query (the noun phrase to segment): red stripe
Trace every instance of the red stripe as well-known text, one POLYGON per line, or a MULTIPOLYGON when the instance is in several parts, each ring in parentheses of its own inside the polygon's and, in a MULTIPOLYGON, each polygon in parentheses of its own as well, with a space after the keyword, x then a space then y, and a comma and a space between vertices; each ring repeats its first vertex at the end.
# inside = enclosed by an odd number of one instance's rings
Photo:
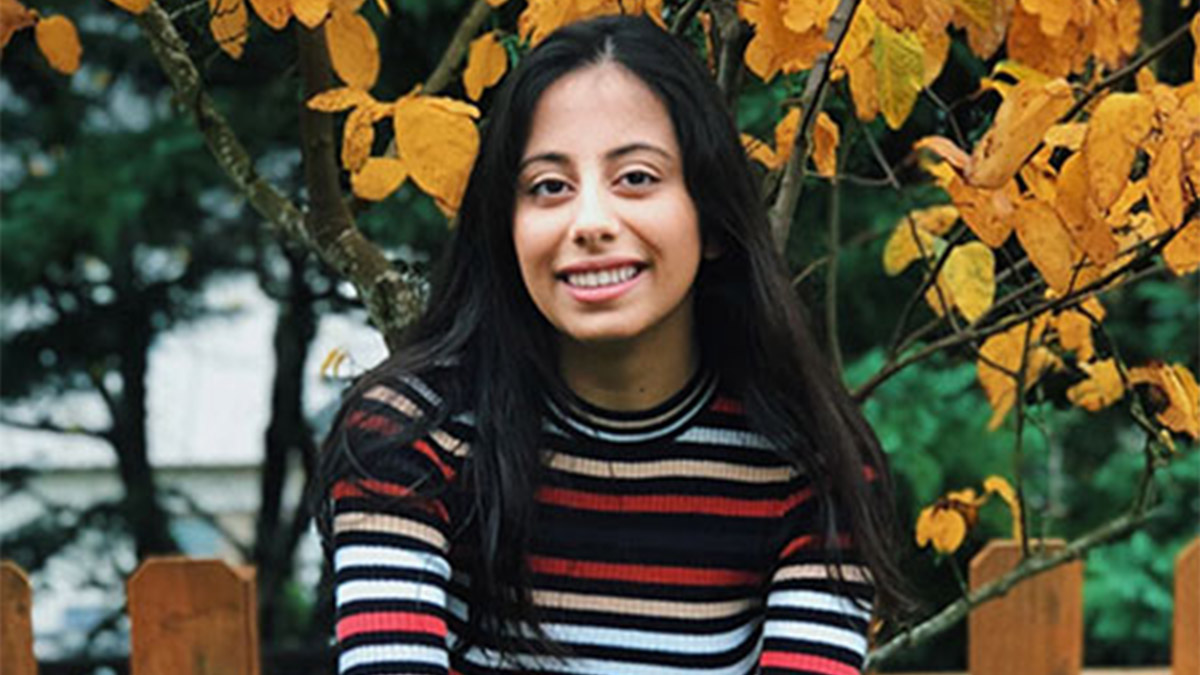
POLYGON ((760 660, 760 666, 764 668, 778 668, 825 675, 860 675, 860 670, 845 663, 824 657, 800 654, 796 654, 774 651, 763 651, 760 660))
MULTIPOLYGON (((822 537, 811 535, 800 535, 795 538, 785 546, 780 555, 780 560, 784 560, 797 551, 808 548, 810 548, 820 545, 822 541, 822 537)), ((836 538, 836 548, 843 550, 851 548, 851 539, 849 535, 844 533, 839 533, 836 538)))
POLYGON ((730 569, 624 564, 530 556, 529 561, 532 570, 537 573, 569 577, 579 579, 596 579, 670 584, 684 586, 708 586, 715 587, 757 585, 763 577, 757 573, 730 569))
POLYGON ((353 429, 359 429, 386 434, 391 434, 396 433, 399 429, 399 425, 393 421, 385 417, 360 410, 356 410, 351 412, 346 422, 347 426, 353 429))
POLYGON ((359 481, 345 480, 336 482, 332 489, 332 496, 335 501, 350 498, 362 498, 382 496, 400 497, 417 496, 410 504, 435 515, 445 522, 450 522, 449 514, 445 506, 438 500, 421 496, 405 486, 371 479, 364 479, 359 481))
POLYGON ((779 517, 798 504, 808 499, 811 494, 810 490, 803 490, 784 499, 770 500, 751 500, 721 497, 708 497, 688 495, 604 495, 560 488, 544 487, 538 490, 537 499, 543 503, 590 511, 696 514, 754 517, 779 517))
POLYGON ((711 409, 715 412, 735 414, 740 414, 744 412, 744 407, 741 402, 731 398, 723 396, 716 397, 711 405, 711 409))
POLYGON ((425 614, 409 612, 371 612, 344 617, 337 622, 337 637, 340 642, 352 636, 367 633, 396 632, 423 633, 445 638, 447 634, 447 628, 443 619, 425 614))
POLYGON ((418 439, 413 442, 412 446, 433 462, 447 480, 453 479, 455 475, 455 471, 443 461, 436 451, 425 441, 418 439))

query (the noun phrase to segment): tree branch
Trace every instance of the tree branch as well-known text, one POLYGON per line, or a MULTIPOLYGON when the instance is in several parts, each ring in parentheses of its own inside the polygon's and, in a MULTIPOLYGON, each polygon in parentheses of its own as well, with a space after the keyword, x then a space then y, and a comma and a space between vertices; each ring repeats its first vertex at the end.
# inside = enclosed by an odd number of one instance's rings
POLYGON ((18 420, 5 416, 0 416, 0 425, 26 430, 46 432, 89 437, 111 443, 113 439, 111 430, 101 430, 79 427, 63 426, 52 421, 45 415, 35 422, 29 422, 18 420))
POLYGON ((252 206, 282 238, 289 239, 317 252, 323 261, 354 285, 374 324, 389 340, 416 315, 420 302, 419 279, 402 275, 392 268, 379 249, 365 239, 355 227, 339 228, 307 221, 299 208, 273 185, 258 175, 248 152, 205 90, 198 70, 187 51, 187 45, 174 27, 165 11, 153 1, 136 19, 162 69, 221 167, 252 206))
POLYGON ((750 36, 749 28, 742 23, 737 13, 736 3, 731 0, 714 0, 710 7, 718 43, 716 65, 717 83, 731 112, 736 114, 736 101, 743 69, 744 51, 750 36))
POLYGON ((876 668, 900 652, 925 642, 955 625, 976 607, 1004 595, 1020 582, 1074 560, 1082 558, 1087 551, 1126 535, 1163 512, 1162 508, 1151 511, 1131 511, 1121 515, 1068 544, 1065 548, 1049 555, 1026 557, 1011 571, 998 579, 979 588, 945 607, 935 615, 895 636, 869 653, 864 671, 876 668))
POLYGON ((777 249, 782 253, 785 249, 790 228, 801 192, 811 130, 822 105, 830 74, 833 61, 842 43, 859 0, 840 0, 827 26, 825 37, 833 45, 830 51, 819 56, 814 66, 810 71, 801 102, 803 116, 792 153, 784 170, 779 191, 769 211, 769 220, 777 249))
POLYGON ((687 0, 687 3, 683 6, 675 17, 670 27, 670 32, 674 35, 680 35, 686 30, 688 25, 706 0, 687 0))
POLYGON ((455 72, 466 56, 470 42, 492 11, 486 0, 475 0, 455 31, 439 62, 422 87, 422 93, 432 94, 442 91, 452 80, 455 72))

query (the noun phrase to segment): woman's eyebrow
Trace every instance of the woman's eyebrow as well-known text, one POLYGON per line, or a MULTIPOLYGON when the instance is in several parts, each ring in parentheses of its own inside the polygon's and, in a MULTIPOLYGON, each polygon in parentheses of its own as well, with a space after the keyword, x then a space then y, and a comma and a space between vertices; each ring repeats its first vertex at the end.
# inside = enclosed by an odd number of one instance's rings
MULTIPOLYGON (((605 153, 606 161, 612 161, 628 154, 638 151, 649 151, 662 156, 666 159, 672 159, 672 154, 659 146, 643 142, 635 142, 618 147, 605 153)), ((568 164, 569 160, 566 154, 559 152, 551 151, 529 156, 522 160, 518 167, 518 172, 522 171, 530 164, 541 161, 557 164, 568 164)))

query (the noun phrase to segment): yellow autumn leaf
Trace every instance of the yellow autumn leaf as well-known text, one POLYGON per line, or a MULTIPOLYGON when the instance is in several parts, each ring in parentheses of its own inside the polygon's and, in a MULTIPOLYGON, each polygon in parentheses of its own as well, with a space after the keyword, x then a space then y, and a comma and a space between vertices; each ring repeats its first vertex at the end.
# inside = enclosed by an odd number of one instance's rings
POLYGON ((1200 218, 1192 218, 1173 238, 1163 249, 1163 257, 1169 269, 1178 276, 1193 272, 1200 268, 1200 218))
POLYGON ((280 30, 286 27, 293 13, 291 0, 249 0, 256 15, 266 24, 275 30, 280 30))
POLYGON ((355 195, 363 199, 371 201, 381 201, 397 190, 407 177, 408 173, 402 161, 395 158, 385 157, 371 157, 366 160, 359 171, 351 174, 351 186, 355 195))
POLYGON ((1082 146, 1087 130, 1087 125, 1083 123, 1065 123, 1052 125, 1043 137, 1045 144, 1053 148, 1062 148, 1073 151, 1077 150, 1082 146))
POLYGON ((1181 145, 1177 139, 1164 136, 1159 142, 1146 149, 1151 158, 1147 174, 1150 209, 1161 224, 1172 229, 1182 223, 1185 207, 1185 203, 1182 180, 1183 174, 1183 158, 1181 145))
POLYGON ((832 178, 837 172, 837 150, 840 137, 839 128, 833 120, 825 111, 818 113, 813 132, 812 157, 819 175, 832 178))
POLYGON ((360 170, 369 156, 375 138, 374 123, 370 110, 365 105, 353 109, 347 117, 343 130, 343 141, 341 153, 342 164, 347 171, 354 173, 360 170))
POLYGON ((339 78, 351 87, 368 90, 374 86, 378 76, 380 65, 379 45, 375 34, 367 20, 357 13, 334 8, 325 24, 325 34, 333 67, 339 78))
POLYGON ((122 9, 134 14, 142 14, 149 6, 151 0, 109 0, 114 4, 122 9))
POLYGON ((66 17, 61 15, 40 18, 35 25, 35 39, 38 47, 51 67, 64 74, 72 74, 79 68, 82 50, 77 31, 72 21, 66 17))
POLYGON ((918 31, 923 48, 923 56, 924 72, 922 80, 922 84, 927 87, 933 84, 941 73, 948 57, 952 39, 943 26, 927 24, 921 25, 918 31))
POLYGON ((1067 389, 1067 397, 1072 403, 1091 412, 1095 412, 1107 407, 1124 396, 1124 386, 1114 359, 1110 358, 1099 361, 1081 362, 1079 365, 1089 377, 1067 389))
POLYGON ((771 170, 776 170, 786 164, 792 153, 802 114, 799 108, 793 106, 776 125, 774 131, 775 145, 773 149, 765 143, 743 133, 743 144, 751 158, 762 163, 771 170))
POLYGON ((1200 389, 1193 374, 1182 364, 1167 365, 1161 362, 1154 362, 1147 366, 1131 368, 1129 372, 1130 384, 1147 384, 1157 389, 1164 400, 1163 409, 1157 413, 1156 417, 1164 426, 1173 431, 1187 435, 1194 439, 1200 439, 1200 389))
POLYGON ((947 162, 957 170, 964 170, 969 162, 969 156, 951 140, 942 136, 926 136, 914 143, 914 150, 928 150, 947 162))
POLYGON ((34 25, 37 19, 36 15, 16 0, 0 0, 0 48, 5 47, 15 32, 34 25))
POLYGON ((1038 17, 1042 33, 1048 36, 1056 36, 1061 35, 1067 24, 1072 19, 1074 12, 1074 7, 1073 3, 1056 0, 1020 0, 1020 4, 1025 10, 1038 17))
POLYGON ((315 95, 308 100, 306 104, 309 109, 325 112, 340 112, 353 107, 366 106, 375 102, 373 98, 364 90, 351 87, 341 87, 328 90, 315 95))
POLYGON ((899 32, 882 21, 877 23, 875 39, 873 43, 873 54, 878 90, 879 107, 889 128, 899 129, 912 110, 924 82, 924 48, 917 33, 909 31, 899 32))
POLYGON ((966 174, 967 183, 977 187, 998 188, 1012 178, 1040 142, 1048 129, 1070 108, 1074 101, 1070 86, 1062 78, 1042 84, 1027 81, 1019 83, 998 109, 993 124, 974 149, 966 174))
MULTIPOLYGON (((1092 360, 1094 353, 1094 346, 1092 337, 1093 319, 1098 322, 1103 320, 1107 313, 1095 295, 1089 295, 1078 307, 1061 311, 1052 318, 1051 322, 1061 347, 1076 354, 1078 361, 1083 362, 1092 360)), ((1047 297, 1058 295, 1052 291, 1048 291, 1047 297)))
POLYGON ((1003 41, 1012 4, 1011 0, 952 0, 954 11, 953 24, 966 29, 968 45, 973 52, 982 59, 990 58, 1003 41))
POLYGON ((1081 152, 1071 156, 1063 163, 1058 177, 1053 205, 1070 237, 1079 249, 1088 255, 1090 260, 1101 265, 1106 265, 1115 259, 1119 246, 1111 228, 1092 198, 1092 188, 1089 169, 1081 152))
POLYGON ((825 39, 823 30, 814 27, 805 32, 797 32, 789 29, 784 22, 784 0, 741 0, 738 4, 739 16, 752 25, 755 31, 744 53, 744 62, 749 70, 764 81, 770 81, 778 72, 791 73, 809 69, 815 64, 817 57, 831 49, 831 44, 825 39))
MULTIPOLYGON (((1033 264, 1051 288, 1060 293, 1066 293, 1072 285, 1073 277, 1072 267, 1080 260, 1080 252, 1055 210, 1043 202, 1030 199, 1022 199, 1017 204, 1014 222, 1018 238, 1033 264)), ((1074 285, 1078 287, 1079 283, 1076 278, 1074 285)))
POLYGON ((508 68, 508 56, 502 44, 498 40, 495 31, 487 33, 472 41, 469 48, 468 62, 462 76, 465 90, 469 99, 477 101, 485 88, 490 87, 500 81, 508 68))
POLYGON ((965 223, 979 239, 994 249, 1004 245, 1013 229, 1015 205, 1019 198, 1019 192, 1015 182, 1011 180, 999 189, 976 188, 969 185, 957 174, 951 174, 945 188, 965 223))
POLYGON ((866 54, 874 38, 876 28, 877 16, 868 3, 860 3, 856 8, 838 51, 834 60, 835 67, 842 67, 866 54))
POLYGON ((879 112, 879 106, 877 77, 872 50, 847 63, 846 70, 851 96, 854 103, 856 117, 863 122, 873 121, 879 112))
POLYGON ((1154 104, 1150 98, 1138 93, 1115 93, 1107 96, 1096 106, 1088 123, 1088 130, 1081 152, 1087 163, 1091 197, 1100 209, 1106 209, 1114 202, 1129 179, 1130 172, 1138 147, 1149 132, 1153 122, 1154 104))
POLYGON ((977 376, 988 400, 993 409, 993 415, 988 424, 989 431, 997 428, 1016 401, 1016 381, 1009 373, 1019 372, 1022 360, 1022 353, 1028 331, 1029 347, 1024 378, 1025 391, 1031 388, 1046 370, 1057 363, 1057 359, 1047 348, 1040 344, 1041 337, 1048 323, 1048 315, 1042 314, 1032 320, 1017 324, 1002 332, 989 336, 980 347, 980 354, 984 357, 977 361, 977 376), (1003 370, 992 367, 992 363, 999 365, 1003 370))
POLYGON ((399 157, 404 161, 413 180, 421 189, 432 196, 441 210, 448 215, 456 212, 479 147, 479 134, 472 120, 480 114, 474 106, 447 98, 417 95, 409 95, 396 102, 393 120, 399 157))
POLYGON ((508 0, 487 0, 488 5, 493 8, 497 8, 504 5, 508 0))
POLYGON ((234 59, 240 59, 248 36, 248 14, 245 4, 245 0, 209 0, 210 18, 210 30, 215 41, 222 51, 234 59))
POLYGON ((290 0, 292 13, 302 24, 311 29, 318 27, 330 12, 332 4, 331 0, 290 0))
POLYGON ((829 20, 837 6, 839 0, 785 0, 785 8, 783 14, 783 23, 790 30, 797 33, 805 33, 814 28, 823 32, 826 28, 829 20))
POLYGON ((920 226, 917 220, 911 216, 900 219, 884 247, 883 260, 885 272, 890 276, 898 275, 914 261, 926 257, 932 257, 935 253, 939 238, 920 226))
POLYGON ((966 522, 962 514, 951 508, 946 508, 935 505, 926 508, 921 511, 916 526, 916 544, 923 548, 932 543, 935 550, 946 555, 955 552, 961 545, 965 538, 967 531, 966 522))
POLYGON ((1193 55, 1193 80, 1200 80, 1200 12, 1194 15, 1190 25, 1190 31, 1193 43, 1194 54, 1193 55))
POLYGON ((1012 538, 1016 541, 1022 540, 1022 514, 1021 505, 1015 490, 1007 480, 999 476, 992 475, 985 479, 983 486, 986 494, 994 494, 1000 497, 1006 504, 1010 511, 1012 527, 1012 538))
POLYGON ((952 297, 951 304, 957 308, 968 321, 975 322, 992 306, 996 287, 994 273, 995 262, 992 250, 985 243, 973 241, 956 247, 951 250, 943 267, 939 274, 939 283, 949 290, 952 297))

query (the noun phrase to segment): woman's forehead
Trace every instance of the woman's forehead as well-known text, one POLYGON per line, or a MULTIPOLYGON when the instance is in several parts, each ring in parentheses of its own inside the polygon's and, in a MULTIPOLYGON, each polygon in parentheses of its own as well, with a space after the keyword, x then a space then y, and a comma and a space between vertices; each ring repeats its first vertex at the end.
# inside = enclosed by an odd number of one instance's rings
POLYGON ((619 148, 637 144, 659 147, 669 155, 678 155, 674 128, 668 111, 655 92, 633 73, 614 63, 609 62, 586 67, 564 75, 546 89, 535 106, 523 159, 545 154, 604 157, 619 148))

